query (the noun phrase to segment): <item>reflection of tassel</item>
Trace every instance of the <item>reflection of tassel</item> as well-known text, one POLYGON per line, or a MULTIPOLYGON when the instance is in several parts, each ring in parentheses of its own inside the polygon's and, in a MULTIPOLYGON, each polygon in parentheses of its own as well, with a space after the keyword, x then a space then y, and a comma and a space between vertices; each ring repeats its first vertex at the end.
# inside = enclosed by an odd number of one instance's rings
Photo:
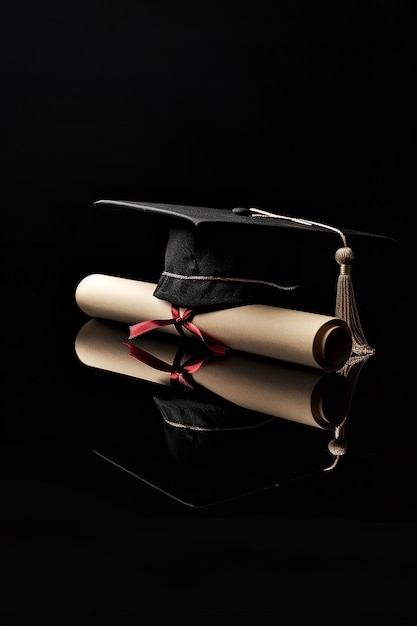
POLYGON ((374 353, 374 349, 369 346, 367 342, 363 331, 358 312, 352 282, 350 269, 354 259, 354 254, 350 247, 345 246, 338 249, 335 254, 335 258, 340 266, 340 272, 337 284, 335 315, 345 320, 350 328, 352 333, 352 353, 359 355, 369 355, 374 353))
POLYGON ((347 443, 345 434, 346 422, 349 415, 354 392, 361 370, 373 352, 373 351, 363 355, 352 355, 348 360, 343 367, 338 370, 338 373, 343 376, 348 380, 350 392, 350 398, 344 419, 335 429, 334 438, 329 442, 328 447, 329 451, 334 457, 334 461, 330 466, 325 468, 325 472, 334 469, 343 455, 347 452, 347 443))
POLYGON ((347 448, 347 443, 344 430, 345 422, 343 422, 340 426, 336 428, 335 433, 335 437, 329 442, 328 447, 330 453, 334 456, 334 460, 332 464, 324 469, 324 471, 329 471, 334 469, 343 455, 346 454, 347 448))

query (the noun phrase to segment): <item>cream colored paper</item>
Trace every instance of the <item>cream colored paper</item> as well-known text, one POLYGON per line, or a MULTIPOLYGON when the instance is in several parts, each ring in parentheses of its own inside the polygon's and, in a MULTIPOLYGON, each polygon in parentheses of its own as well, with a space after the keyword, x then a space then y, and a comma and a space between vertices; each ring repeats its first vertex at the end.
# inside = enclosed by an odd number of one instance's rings
MULTIPOLYGON (((307 368, 297 368, 275 360, 263 359, 236 352, 206 360, 192 378, 200 386, 241 407, 272 416, 326 429, 335 427, 346 417, 349 397, 349 386, 346 378, 339 374, 323 372, 307 368)), ((131 356, 126 341, 124 329, 119 326, 114 326, 102 320, 91 319, 79 330, 75 342, 75 351, 80 361, 87 366, 163 385, 170 385, 169 373, 160 371, 131 356)), ((145 335, 127 342, 142 349, 168 364, 172 364, 181 343, 181 339, 157 333, 153 336, 145 335)), ((182 364, 192 355, 191 351, 183 355, 182 364)))
MULTIPOLYGON (((341 368, 350 356, 352 342, 351 331, 345 322, 339 318, 313 313, 262 305, 247 305, 223 310, 196 314, 192 320, 208 340, 224 345, 232 349, 330 371, 335 371, 341 368)), ((154 296, 155 284, 121 277, 101 274, 91 274, 82 279, 76 288, 75 297, 78 305, 88 316, 107 319, 131 325, 142 321, 158 319, 168 319, 172 317, 171 304, 154 296)), ((157 330, 177 335, 177 331, 172 324, 157 330)))

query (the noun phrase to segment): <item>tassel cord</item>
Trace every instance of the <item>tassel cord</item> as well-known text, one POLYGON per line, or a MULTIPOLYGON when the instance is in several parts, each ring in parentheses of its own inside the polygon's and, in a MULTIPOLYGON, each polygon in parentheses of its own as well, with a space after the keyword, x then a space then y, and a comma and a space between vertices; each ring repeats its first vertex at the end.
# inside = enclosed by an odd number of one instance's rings
POLYGON ((361 323, 356 301, 351 275, 351 266, 354 260, 353 250, 348 246, 345 234, 339 229, 330 225, 310 220, 273 213, 255 208, 249 208, 253 217, 271 217, 286 220, 303 225, 320 227, 337 233, 341 238, 343 246, 336 251, 335 258, 340 267, 336 290, 335 315, 345 321, 348 325, 352 334, 352 355, 373 355, 375 351, 367 342, 361 323))

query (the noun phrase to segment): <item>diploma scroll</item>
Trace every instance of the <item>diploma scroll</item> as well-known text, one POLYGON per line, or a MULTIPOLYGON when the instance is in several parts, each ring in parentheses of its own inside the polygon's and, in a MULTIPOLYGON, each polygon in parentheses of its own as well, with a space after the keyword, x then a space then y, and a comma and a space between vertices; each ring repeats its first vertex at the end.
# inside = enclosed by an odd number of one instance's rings
MULTIPOLYGON (((325 429, 331 429, 341 423, 347 414, 350 395, 350 389, 347 379, 340 374, 298 367, 267 359, 262 359, 236 352, 203 360, 200 368, 191 375, 195 383, 217 395, 243 408, 273 416, 325 429)), ((142 336, 132 340, 126 345, 124 328, 98 319, 91 319, 79 330, 75 342, 75 352, 80 361, 87 366, 162 385, 171 385, 169 373, 151 366, 145 362, 132 357, 129 346, 135 346, 163 362, 169 364, 174 363, 179 348, 183 349, 183 341, 179 338, 158 334, 142 336)), ((181 357, 183 363, 193 356, 192 352, 185 350, 181 357)))
MULTIPOLYGON (((351 354, 352 342, 352 334, 346 322, 336 317, 314 313, 255 304, 195 314, 192 322, 210 342, 217 343, 234 350, 272 358, 329 371, 336 371, 344 365, 351 354)), ((111 320, 131 325, 148 320, 166 320, 172 318, 171 303, 157 298, 153 295, 156 284, 106 274, 90 274, 80 281, 75 292, 76 301, 81 310, 91 317, 111 320)), ((173 334, 179 334, 174 325, 166 325, 157 330, 173 334)))

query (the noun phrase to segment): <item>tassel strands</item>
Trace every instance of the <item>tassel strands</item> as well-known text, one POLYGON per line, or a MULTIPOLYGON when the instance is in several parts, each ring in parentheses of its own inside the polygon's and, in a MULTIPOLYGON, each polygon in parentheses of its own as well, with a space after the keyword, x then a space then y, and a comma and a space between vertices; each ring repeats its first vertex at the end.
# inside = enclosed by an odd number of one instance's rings
POLYGON ((352 353, 363 356, 374 354, 374 349, 370 347, 367 341, 361 324, 356 302, 351 275, 351 266, 354 261, 354 254, 352 248, 345 246, 338 249, 335 254, 335 258, 340 267, 340 271, 337 284, 336 295, 335 315, 346 321, 352 332, 352 353))

